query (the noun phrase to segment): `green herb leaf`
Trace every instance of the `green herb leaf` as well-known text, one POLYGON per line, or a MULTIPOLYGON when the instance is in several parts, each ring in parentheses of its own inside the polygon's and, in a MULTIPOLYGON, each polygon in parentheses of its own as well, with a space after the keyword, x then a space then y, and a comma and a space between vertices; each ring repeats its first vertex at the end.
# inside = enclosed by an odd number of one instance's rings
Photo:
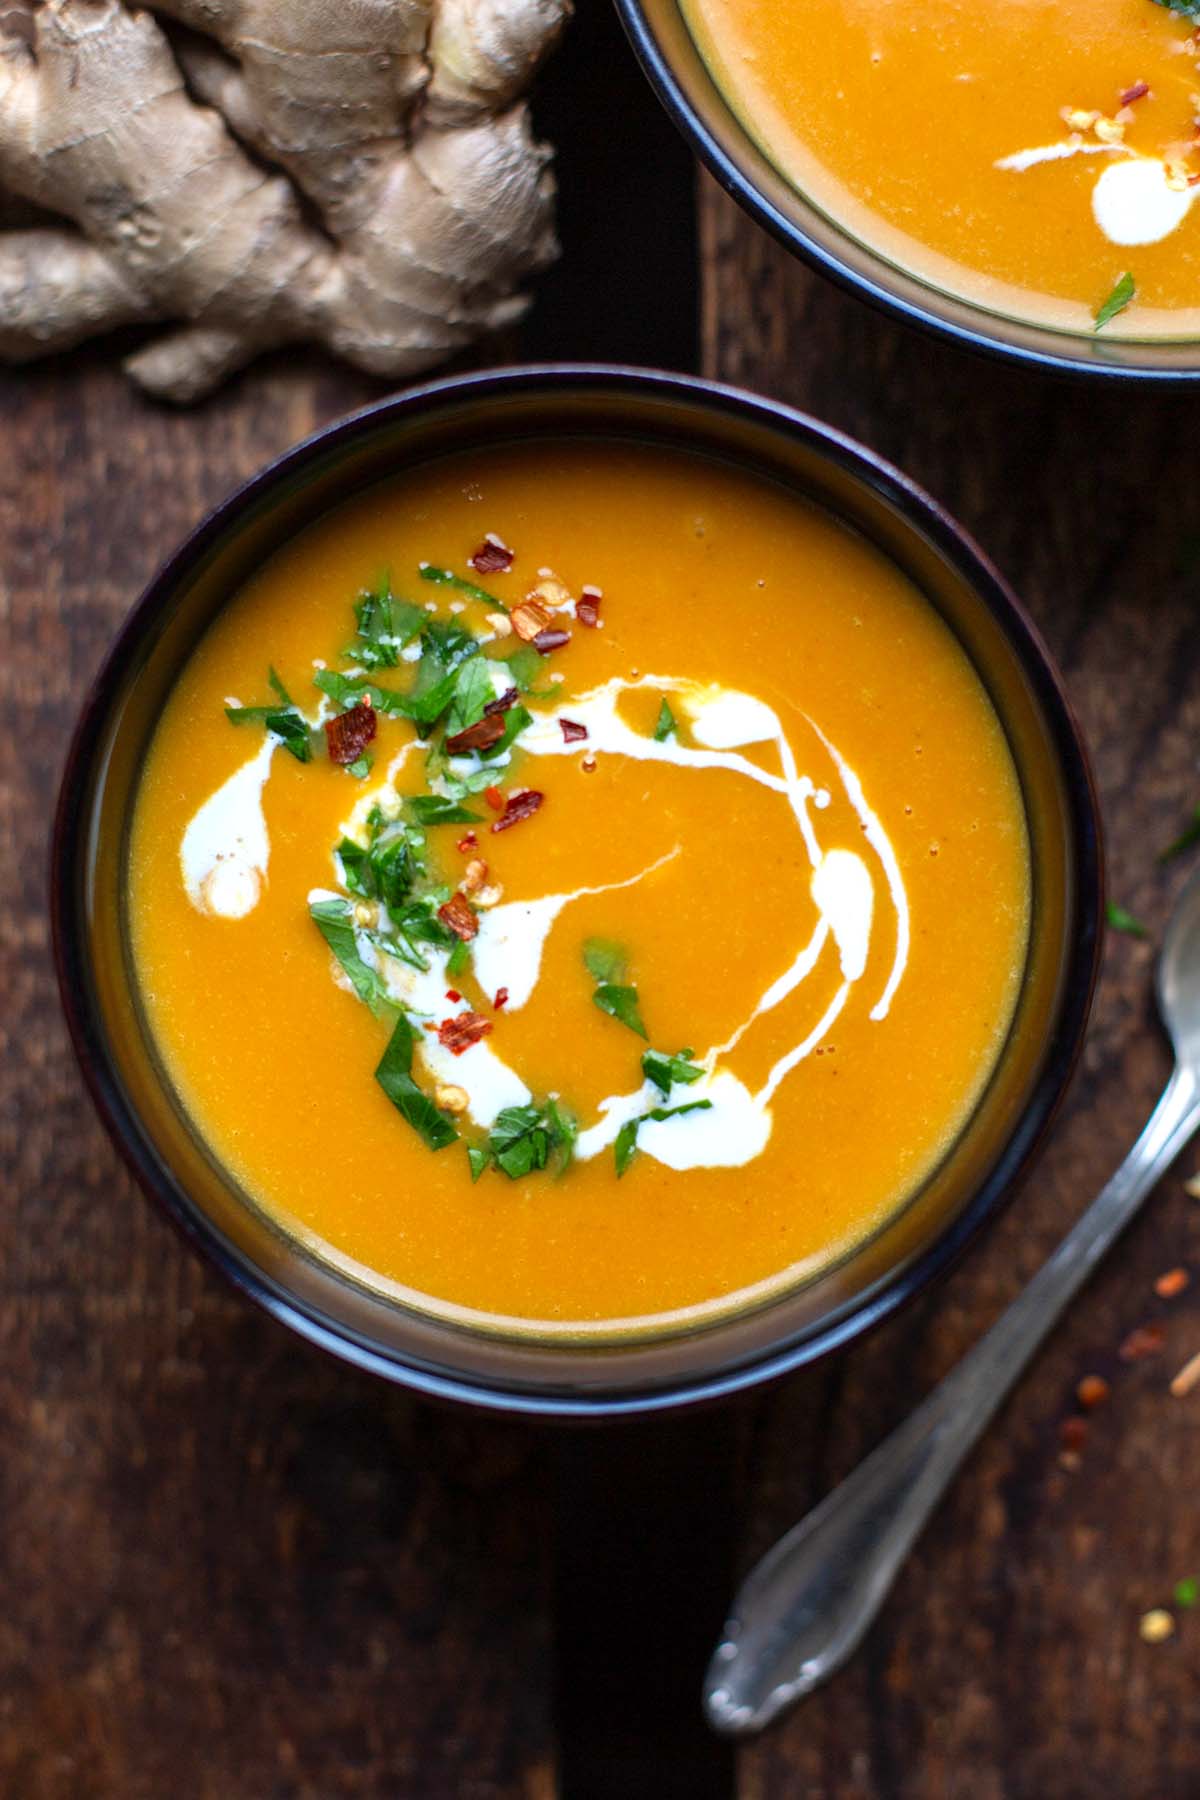
POLYGON ((668 1097, 673 1084, 691 1085, 703 1077, 704 1069, 691 1062, 693 1051, 689 1048, 683 1048, 672 1056, 653 1050, 644 1053, 641 1060, 642 1072, 657 1087, 664 1097, 668 1097))
POLYGON ((284 748, 299 762, 308 763, 312 758, 311 729, 307 721, 295 706, 275 669, 271 666, 268 678, 269 684, 277 696, 277 701, 267 705, 242 707, 227 706, 224 711, 232 724, 260 723, 281 742, 284 748))
POLYGON ((615 1166, 618 1179, 625 1173, 635 1153, 640 1126, 649 1121, 660 1121, 701 1110, 711 1110, 711 1101, 703 1100, 672 1107, 655 1108, 635 1119, 627 1121, 620 1129, 614 1145, 615 1166))
POLYGON ((451 736, 466 729, 483 717, 484 709, 495 697, 489 661, 481 655, 466 658, 458 667, 452 704, 445 723, 445 734, 451 736))
POLYGON ((577 1122, 556 1099, 550 1098, 546 1105, 546 1117, 551 1136, 553 1148, 560 1158, 559 1176, 565 1173, 573 1157, 579 1130, 577 1122))
POLYGON ((593 1002, 599 1009, 612 1017, 643 1038, 648 1036, 639 1011, 637 987, 604 983, 597 987, 593 994, 593 1002))
POLYGON ((355 778, 362 780, 368 776, 373 765, 373 757, 368 753, 364 753, 349 764, 345 765, 346 773, 355 778))
POLYGON ((358 629, 357 638, 346 654, 370 668, 398 666, 400 649, 419 635, 428 619, 423 609, 393 596, 390 589, 390 578, 385 574, 380 580, 374 592, 364 592, 355 606, 358 629))
POLYGON ((294 703, 273 665, 269 667, 268 678, 269 684, 285 709, 294 709, 294 703))
POLYGON ((588 971, 596 982, 619 982, 627 972, 628 956, 624 947, 613 941, 599 938, 591 938, 585 941, 583 948, 583 960, 588 971))
MULTIPOLYGON (((524 706, 515 702, 504 715, 504 733, 494 746, 481 754, 483 763, 493 762, 509 750, 516 739, 525 728, 532 723, 532 716, 524 706)), ((490 784, 495 776, 489 776, 486 785, 490 784)))
POLYGON ((1106 904, 1106 916, 1109 926, 1114 930, 1143 939, 1149 936, 1147 928, 1133 915, 1117 903, 1111 901, 1106 904))
POLYGON ((467 1145, 467 1153, 472 1184, 477 1182, 489 1165, 491 1158, 490 1153, 473 1145, 467 1145))
POLYGON ((426 827, 435 825, 479 822, 481 815, 468 809, 455 800, 439 795, 407 796, 403 802, 405 813, 414 823, 426 827))
POLYGON ((494 595, 450 570, 423 563, 419 567, 420 578, 425 581, 450 587, 505 614, 509 612, 508 606, 494 595))
POLYGON ((1194 1577, 1186 1577, 1177 1582, 1173 1591, 1173 1598, 1176 1605, 1185 1610, 1195 1607, 1200 1596, 1200 1585, 1194 1577))
POLYGON ((1158 862, 1166 862, 1187 851, 1200 841, 1200 805, 1193 808, 1191 822, 1180 835, 1159 852, 1158 862))
POLYGON ((512 682, 520 693, 537 698, 549 697, 554 691, 553 686, 537 686, 545 667, 545 660, 530 644, 524 644, 502 663, 507 668, 512 682))
POLYGON ((673 736, 677 736, 678 730, 677 720, 667 700, 663 698, 661 702, 658 716, 653 735, 655 742, 662 742, 673 736))
POLYGON ((350 903, 338 896, 310 904, 310 915, 320 931, 332 953, 350 980, 357 997, 377 1013, 393 1004, 379 975, 363 958, 360 952, 350 903))
POLYGON ((415 1035, 407 1018, 402 1014, 397 1021, 387 1048, 375 1072, 375 1078, 401 1114, 432 1150, 439 1150, 456 1141, 458 1135, 454 1126, 421 1089, 410 1074, 415 1035))
POLYGON ((503 1109, 494 1122, 488 1141, 488 1156, 513 1181, 547 1166, 552 1155, 561 1159, 561 1170, 570 1160, 578 1133, 575 1123, 552 1099, 543 1110, 531 1104, 503 1109))
POLYGON ((1098 332, 1116 316, 1126 309, 1134 299, 1136 292, 1136 285, 1132 274, 1126 270, 1118 279, 1108 296, 1095 314, 1094 332, 1098 332))
POLYGON ((1200 20, 1200 0, 1158 0, 1158 3, 1180 16, 1192 20, 1200 20))
POLYGON ((470 945, 468 941, 456 937, 446 964, 447 975, 457 976, 464 972, 469 963, 471 954, 470 945))

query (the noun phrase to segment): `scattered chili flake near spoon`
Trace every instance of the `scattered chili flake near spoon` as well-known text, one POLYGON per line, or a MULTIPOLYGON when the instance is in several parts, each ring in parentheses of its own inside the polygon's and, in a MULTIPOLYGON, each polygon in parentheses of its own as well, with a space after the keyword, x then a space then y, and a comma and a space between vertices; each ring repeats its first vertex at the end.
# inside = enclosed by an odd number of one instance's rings
POLYGON ((1117 1352, 1121 1360, 1127 1362, 1134 1362, 1159 1353, 1162 1349, 1165 1342, 1165 1329, 1159 1324, 1154 1323, 1137 1327, 1127 1335, 1117 1352))
POLYGON ((1086 1410, 1090 1411, 1107 1400, 1111 1392, 1109 1384, 1104 1378, 1097 1375, 1087 1375, 1081 1379, 1076 1388, 1076 1397, 1080 1405, 1086 1410))
POLYGON ((1181 1267, 1176 1267, 1157 1278, 1154 1284, 1155 1293, 1161 1298, 1170 1299, 1177 1296, 1188 1288, 1191 1279, 1187 1271, 1181 1267))

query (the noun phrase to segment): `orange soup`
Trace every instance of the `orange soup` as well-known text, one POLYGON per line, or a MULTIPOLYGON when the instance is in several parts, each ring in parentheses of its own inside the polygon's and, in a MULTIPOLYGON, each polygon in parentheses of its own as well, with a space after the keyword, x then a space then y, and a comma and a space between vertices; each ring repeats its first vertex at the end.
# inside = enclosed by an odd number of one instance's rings
POLYGON ((828 1265, 899 1208, 945 1152, 987 1082, 1010 1023, 1028 946, 1029 854, 1020 788, 997 716, 959 644, 920 593, 865 540, 783 488, 682 451, 571 442, 479 452, 408 473, 314 524, 231 599, 188 661, 158 725, 137 794, 128 875, 130 937, 148 1024, 185 1110, 251 1201, 352 1276, 425 1307, 550 1331, 676 1320, 690 1309, 721 1309, 828 1265))
POLYGON ((907 271, 994 310, 1067 330, 1200 336, 1200 104, 1197 23, 1156 0, 1003 0, 986 10, 962 0, 804 0, 680 0, 699 47, 736 113, 783 174, 850 232, 907 271))

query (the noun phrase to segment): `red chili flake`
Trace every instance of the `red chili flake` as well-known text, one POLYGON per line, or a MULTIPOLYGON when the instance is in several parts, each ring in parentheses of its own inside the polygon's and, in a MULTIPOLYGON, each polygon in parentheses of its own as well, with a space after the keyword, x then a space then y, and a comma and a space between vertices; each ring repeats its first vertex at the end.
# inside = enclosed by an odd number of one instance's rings
POLYGON ((462 838, 457 841, 456 847, 460 852, 465 853, 477 847, 478 843, 477 835, 472 831, 468 831, 462 838))
POLYGON ((585 586, 575 606, 575 616, 579 623, 592 630, 598 626, 602 596, 599 591, 585 586))
POLYGON ((438 1027, 436 1023, 432 1021, 426 1021, 423 1028, 431 1032, 438 1030, 438 1027))
POLYGON ((498 786, 493 785, 484 789, 484 798, 489 807, 496 811, 503 811, 505 806, 504 796, 498 786))
POLYGON ((1125 106, 1130 105, 1150 94, 1150 84, 1144 80, 1139 80, 1120 93, 1120 105, 1125 106))
POLYGON ((507 572, 513 564, 515 553, 493 535, 489 534, 469 559, 469 566, 481 573, 507 572))
POLYGON ((496 992, 493 1003, 495 1010, 501 1010, 507 1005, 509 997, 509 990, 505 987, 500 987, 496 992))
POLYGON ((489 717, 505 714, 518 700, 518 690, 514 685, 484 706, 484 716, 489 717))
POLYGON ((523 642, 534 641, 539 633, 548 626, 552 615, 549 610, 538 601, 528 598, 510 613, 510 624, 512 629, 523 642))
POLYGON ((549 628, 538 631, 532 640, 533 646, 541 655, 546 656, 570 642, 571 632, 562 628, 549 628))
POLYGON ((1082 1407, 1088 1411, 1105 1402, 1110 1394, 1110 1385, 1103 1377, 1093 1374, 1082 1377, 1076 1387, 1076 1397, 1082 1407))
POLYGON ((1063 1449, 1079 1452, 1084 1446, 1088 1436, 1088 1423, 1082 1416, 1072 1415, 1063 1419, 1059 1425, 1059 1437, 1063 1449))
POLYGON ((485 750, 495 745, 504 734, 505 726, 501 714, 484 715, 478 721, 445 739, 445 748, 448 754, 457 755, 470 751, 485 750))
POLYGON ((1165 1340, 1165 1328, 1160 1324, 1155 1323, 1145 1326, 1139 1326, 1129 1333, 1121 1345, 1118 1354, 1122 1361, 1132 1362, 1157 1354, 1163 1347, 1165 1340))
POLYGON ((1154 1284, 1156 1294, 1162 1299, 1169 1299, 1179 1296, 1190 1284, 1190 1277, 1186 1270, 1181 1267, 1176 1267, 1157 1278, 1154 1284))
POLYGON ((460 992, 452 988, 446 991, 445 998, 453 1004, 458 1004, 462 1001, 462 996, 460 992))
POLYGON ((437 1028, 440 1044, 457 1056, 493 1030, 492 1022, 471 1010, 456 1015, 439 1023, 437 1028))
POLYGON ((455 892, 444 904, 438 907, 438 917, 449 930, 462 941, 469 941, 478 934, 478 918, 463 894, 455 892))
POLYGON ((344 766, 355 762, 369 743, 376 737, 377 723, 375 711, 369 704, 359 703, 349 710, 326 721, 325 728, 329 757, 334 763, 344 766))
POLYGON ((491 829, 493 833, 502 831, 532 816, 542 805, 545 796, 541 791, 526 789, 512 795, 507 799, 502 816, 492 824, 491 829))
POLYGON ((581 723, 562 718, 559 721, 565 743, 587 740, 589 734, 586 726, 581 723))

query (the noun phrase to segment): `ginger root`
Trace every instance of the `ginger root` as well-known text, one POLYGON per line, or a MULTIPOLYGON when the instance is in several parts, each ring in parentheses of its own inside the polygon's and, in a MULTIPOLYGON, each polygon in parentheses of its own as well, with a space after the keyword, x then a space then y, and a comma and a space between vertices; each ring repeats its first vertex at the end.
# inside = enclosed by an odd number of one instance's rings
POLYGON ((315 341, 375 376, 398 378, 424 369, 521 316, 528 303, 518 284, 556 256, 550 150, 534 141, 521 95, 564 22, 571 0, 150 0, 151 11, 113 0, 0 0, 0 187, 38 210, 35 224, 0 232, 0 357, 17 362, 69 347, 96 333, 131 324, 167 324, 167 330, 125 359, 129 376, 158 398, 194 401, 266 348, 315 341))

